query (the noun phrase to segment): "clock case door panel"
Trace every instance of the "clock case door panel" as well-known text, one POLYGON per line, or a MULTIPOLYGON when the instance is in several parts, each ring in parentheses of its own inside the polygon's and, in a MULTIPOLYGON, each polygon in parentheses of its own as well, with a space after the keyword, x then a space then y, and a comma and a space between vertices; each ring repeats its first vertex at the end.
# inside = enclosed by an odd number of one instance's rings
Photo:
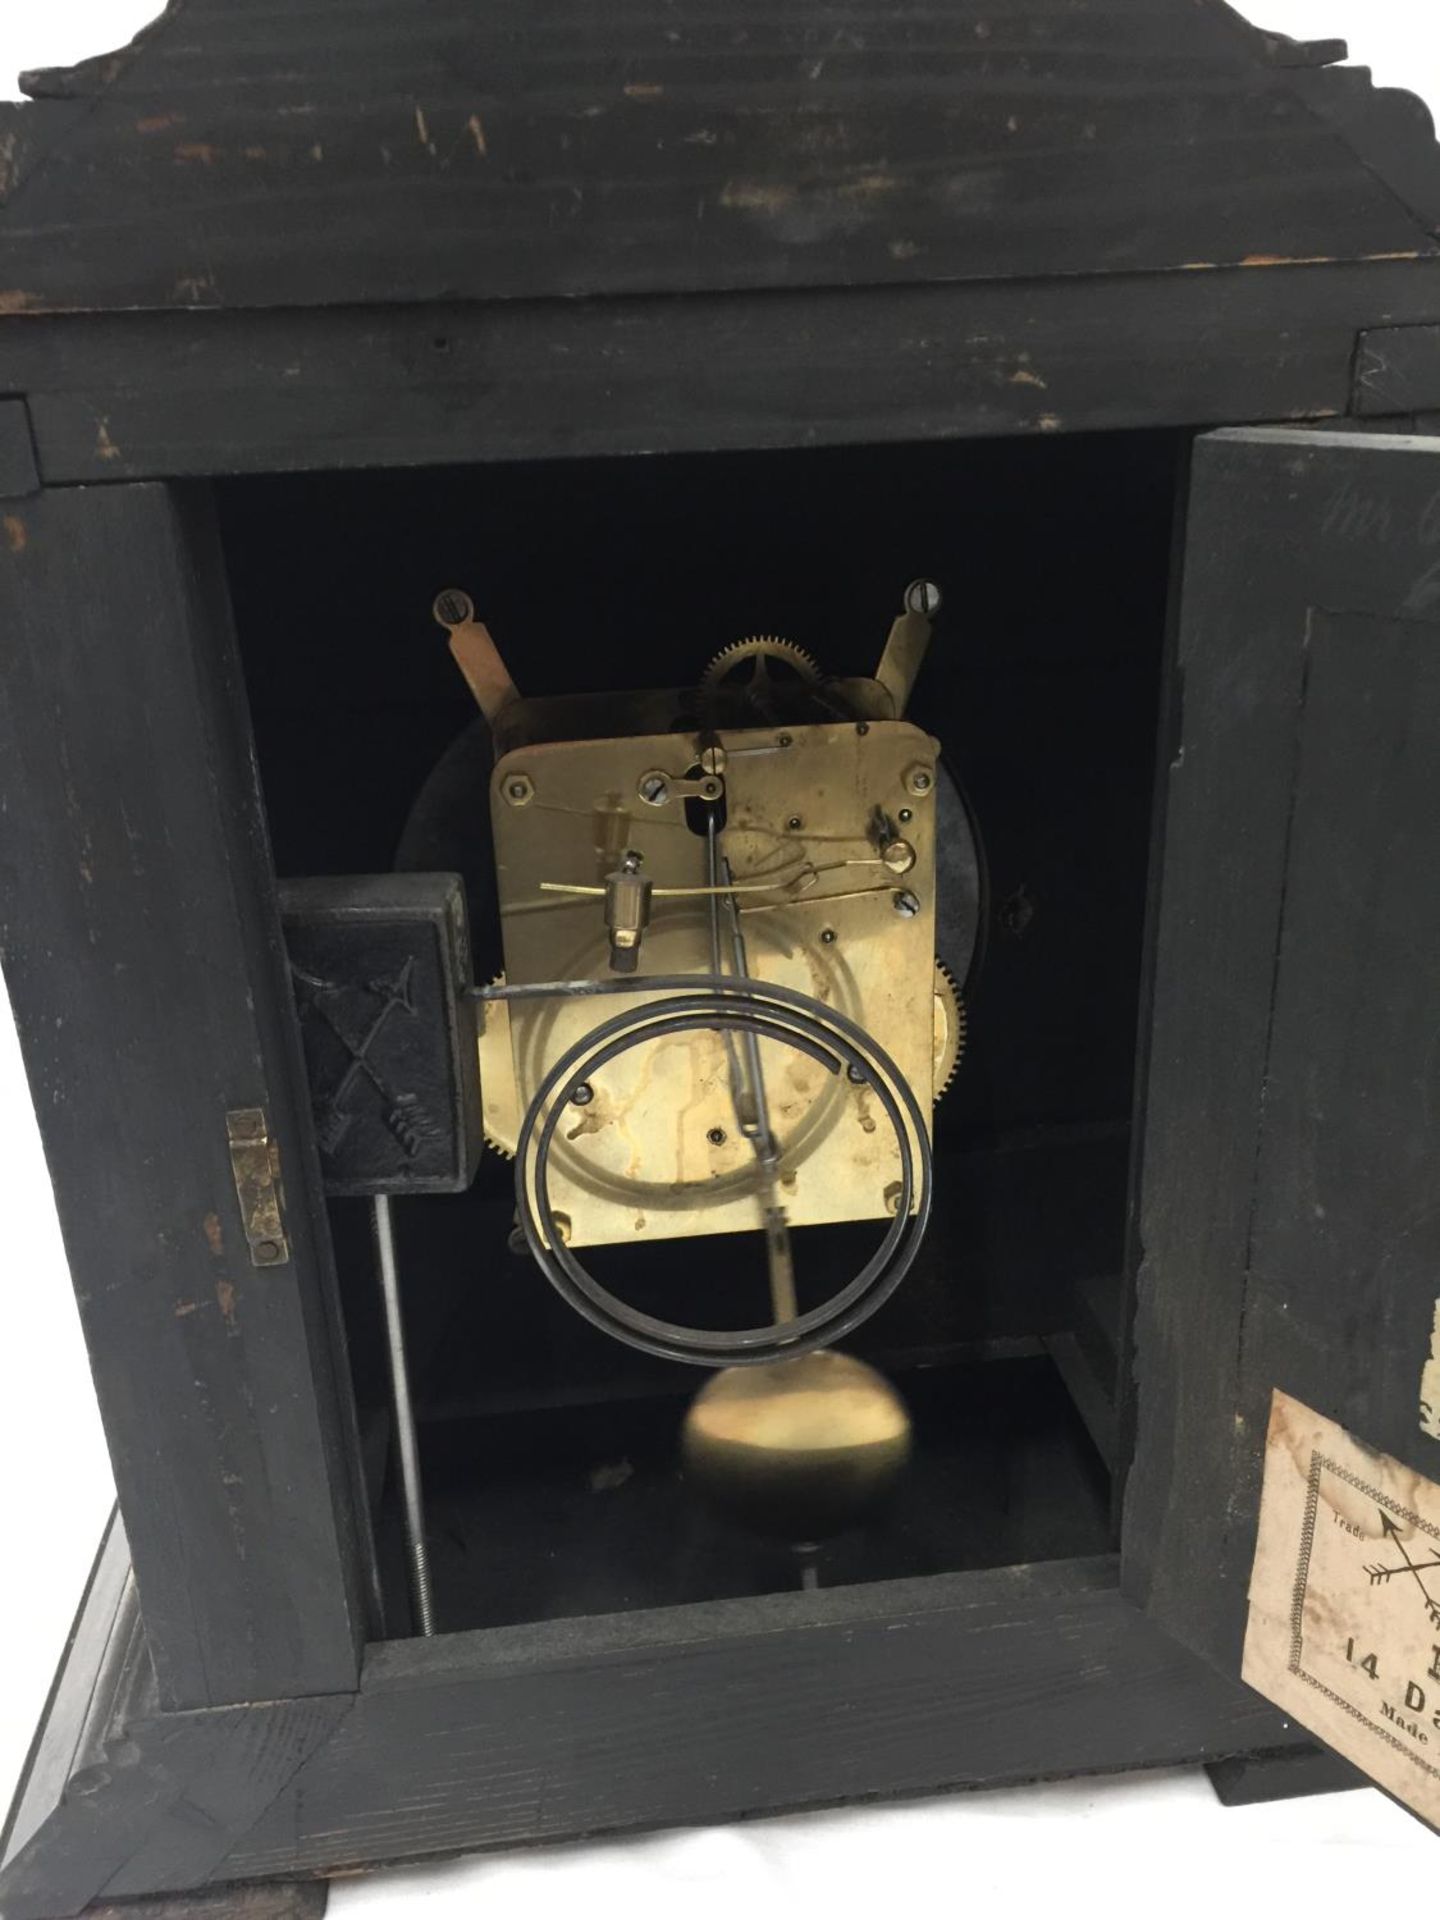
POLYGON ((1124 1511, 1123 1586, 1159 1625, 1232 1676, 1240 1672, 1271 1392, 1279 1388, 1430 1479, 1440 1480, 1440 1442, 1422 1427, 1421 1385, 1440 1288, 1440 438, 1243 428, 1197 440, 1191 474, 1157 873, 1152 1025, 1141 1089, 1143 1124, 1136 1176, 1135 1452, 1124 1511))

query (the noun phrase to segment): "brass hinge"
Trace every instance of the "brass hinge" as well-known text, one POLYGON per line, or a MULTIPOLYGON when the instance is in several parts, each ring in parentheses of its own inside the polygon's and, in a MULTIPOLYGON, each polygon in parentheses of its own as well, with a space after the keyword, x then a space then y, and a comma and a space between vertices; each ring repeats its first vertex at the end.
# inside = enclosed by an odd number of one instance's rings
POLYGON ((281 1174, 278 1145, 270 1138, 267 1117, 263 1109, 233 1109, 226 1114, 227 1134, 233 1175, 244 1230, 253 1266, 271 1267, 289 1262, 290 1251, 283 1223, 281 1174))

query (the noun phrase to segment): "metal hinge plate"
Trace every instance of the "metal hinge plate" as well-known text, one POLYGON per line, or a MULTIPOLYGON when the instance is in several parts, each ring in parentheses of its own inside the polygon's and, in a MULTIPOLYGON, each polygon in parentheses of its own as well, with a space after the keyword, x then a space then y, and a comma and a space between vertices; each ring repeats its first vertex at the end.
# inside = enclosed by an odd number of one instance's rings
POLYGON ((253 1266, 271 1267, 287 1263, 291 1255, 282 1217, 282 1187, 278 1145, 270 1138, 267 1116, 262 1108, 229 1110, 226 1115, 227 1133, 233 1175, 243 1226, 253 1266))

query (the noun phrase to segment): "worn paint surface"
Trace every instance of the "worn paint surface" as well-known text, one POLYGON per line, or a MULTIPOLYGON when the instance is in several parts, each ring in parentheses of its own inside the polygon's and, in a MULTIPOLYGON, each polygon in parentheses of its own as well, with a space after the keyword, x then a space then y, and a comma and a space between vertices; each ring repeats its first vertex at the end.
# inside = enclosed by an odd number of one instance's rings
POLYGON ((544 24, 480 14, 467 22, 461 59, 449 18, 416 0, 372 16, 305 0, 275 11, 264 34, 239 34, 192 0, 111 61, 44 77, 46 127, 28 106, 0 116, 0 198, 17 163, 25 172, 24 221, 5 232, 10 278, 52 312, 176 308, 200 260, 234 307, 392 305, 444 297, 485 300, 942 283, 1403 260, 1437 253, 1440 171, 1427 128, 1365 75, 1277 69, 1262 35, 1239 32, 1212 0, 1165 0, 1123 8, 1123 36, 1106 10, 1016 3, 995 19, 987 0, 965 0, 911 22, 876 4, 783 12, 742 6, 722 31, 680 8, 664 25, 622 12, 601 36, 581 32, 561 53, 544 24), (314 245, 326 228, 366 237, 338 251, 314 245))

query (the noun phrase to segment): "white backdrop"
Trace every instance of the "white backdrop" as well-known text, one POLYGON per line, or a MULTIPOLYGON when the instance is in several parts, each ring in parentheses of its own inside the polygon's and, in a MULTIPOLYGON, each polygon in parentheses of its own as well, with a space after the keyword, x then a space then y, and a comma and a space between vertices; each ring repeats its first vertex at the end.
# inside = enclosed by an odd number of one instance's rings
MULTIPOLYGON (((1116 1920, 1279 1909, 1317 1920, 1353 1920, 1363 1905, 1434 1902, 1422 1872, 1440 1865, 1431 1835, 1371 1790, 1247 1810, 1222 1811, 1202 1774, 1178 1773, 955 1797, 899 1807, 805 1817, 387 1873, 337 1884, 331 1910, 338 1920, 397 1920, 424 1902, 435 1917, 483 1908, 488 1920, 539 1919, 581 1906, 648 1920, 683 1910, 687 1920, 812 1910, 826 1915, 881 1908, 1004 1908, 1008 1920, 1103 1907, 1116 1920)), ((41 1149, 6 1001, 0 999, 0 1217, 6 1225, 0 1308, 0 1804, 17 1777, 113 1494, 41 1149)), ((1245 10, 1267 27, 1302 37, 1348 36, 1353 59, 1371 66, 1380 84, 1410 86, 1440 111, 1440 18, 1430 0, 1257 0, 1245 10)), ((14 77, 24 68, 64 64, 122 43, 157 10, 153 0, 0 0, 0 99, 19 97, 14 77)))

